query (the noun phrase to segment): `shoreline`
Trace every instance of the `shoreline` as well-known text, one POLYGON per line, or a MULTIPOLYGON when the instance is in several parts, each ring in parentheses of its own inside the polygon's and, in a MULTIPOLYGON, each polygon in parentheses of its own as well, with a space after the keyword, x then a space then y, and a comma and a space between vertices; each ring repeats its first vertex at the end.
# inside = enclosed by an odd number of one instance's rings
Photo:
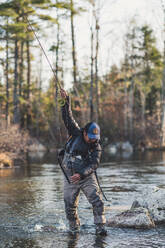
MULTIPOLYGON (((51 149, 44 149, 46 150, 41 149, 41 150, 36 148, 38 147, 35 144, 35 148, 37 149, 27 149, 27 151, 20 154, 18 153, 13 153, 5 151, 1 152, 0 153, 0 169, 7 168, 12 168, 15 166, 25 166, 30 160, 30 163, 35 163, 32 161, 37 161, 42 162, 40 161, 44 160, 44 157, 49 157, 53 160, 52 154, 54 157, 54 162, 57 155, 59 149, 55 148, 51 149)), ((143 154, 146 152, 152 152, 156 151, 161 152, 165 151, 165 147, 161 147, 159 148, 146 148, 145 151, 142 151, 138 149, 134 150, 132 154, 140 153, 143 154)), ((104 151, 102 152, 104 152, 113 158, 113 155, 112 155, 103 149, 104 151)), ((122 153, 120 152, 116 153, 118 154, 122 153)))

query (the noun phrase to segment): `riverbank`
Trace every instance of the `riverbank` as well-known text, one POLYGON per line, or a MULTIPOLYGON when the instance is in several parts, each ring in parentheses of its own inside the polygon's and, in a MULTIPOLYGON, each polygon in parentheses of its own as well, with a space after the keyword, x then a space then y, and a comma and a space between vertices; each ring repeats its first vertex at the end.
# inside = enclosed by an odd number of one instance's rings
MULTIPOLYGON (((12 167, 15 165, 22 165, 26 164, 28 159, 27 155, 29 152, 32 153, 32 157, 39 157, 41 160, 45 154, 50 153, 56 154, 57 148, 54 144, 50 142, 42 141, 42 143, 35 138, 30 136, 29 131, 20 129, 18 125, 12 125, 7 129, 1 127, 0 134, 0 168, 12 167)), ((164 150, 164 147, 155 146, 150 143, 140 143, 140 145, 135 147, 134 144, 130 144, 128 140, 127 142, 119 142, 110 144, 102 142, 102 147, 105 152, 111 156, 120 155, 124 151, 124 156, 128 157, 137 152, 138 151, 143 152, 152 150, 153 151, 159 151, 164 150)))
POLYGON ((12 167, 15 165, 26 164, 27 160, 27 154, 30 150, 34 152, 38 150, 47 152, 45 151, 48 149, 41 144, 40 144, 37 139, 34 138, 29 135, 28 131, 21 130, 17 125, 14 125, 10 126, 7 130, 5 129, 1 129, 0 134, 0 168, 12 167))

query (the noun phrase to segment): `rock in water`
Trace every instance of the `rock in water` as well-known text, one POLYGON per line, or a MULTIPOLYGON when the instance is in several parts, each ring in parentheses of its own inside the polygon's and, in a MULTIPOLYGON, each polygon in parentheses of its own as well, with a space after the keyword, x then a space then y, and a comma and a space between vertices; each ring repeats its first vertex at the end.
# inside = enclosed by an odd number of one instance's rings
POLYGON ((4 153, 0 153, 0 168, 8 168, 6 167, 12 168, 13 166, 13 162, 11 158, 6 154, 4 153))
POLYGON ((36 224, 34 227, 34 231, 35 231, 39 232, 43 230, 43 225, 39 224, 36 224))
POLYGON ((122 227, 131 228, 143 228, 147 229, 155 227, 155 225, 152 219, 151 218, 149 213, 147 209, 141 207, 133 209, 129 210, 128 210, 116 215, 110 219, 107 223, 108 226, 122 227))
POLYGON ((165 223, 165 189, 163 188, 153 187, 155 188, 147 188, 140 198, 133 202, 131 209, 132 209, 135 207, 138 209, 139 206, 146 208, 147 208, 151 216, 151 217, 155 223, 155 224, 164 223, 165 223))

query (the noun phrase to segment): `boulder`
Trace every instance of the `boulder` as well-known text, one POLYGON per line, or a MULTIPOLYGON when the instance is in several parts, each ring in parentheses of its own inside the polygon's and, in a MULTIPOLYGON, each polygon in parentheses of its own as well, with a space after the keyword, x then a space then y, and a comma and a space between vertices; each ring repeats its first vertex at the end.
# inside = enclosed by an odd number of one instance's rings
POLYGON ((155 224, 164 223, 165 223, 165 190, 164 188, 154 187, 150 188, 148 187, 142 195, 142 196, 135 201, 133 203, 131 209, 136 208, 143 207, 147 209, 148 209, 149 213, 150 213, 151 217, 155 223, 155 224))
POLYGON ((119 142, 107 145, 106 147, 106 151, 111 155, 115 155, 120 154, 121 157, 126 158, 130 157, 132 155, 133 151, 133 146, 129 143, 131 142, 128 141, 124 142, 119 142))
POLYGON ((133 151, 133 147, 130 143, 129 141, 125 141, 127 142, 123 142, 121 146, 121 150, 124 151, 132 153, 133 151))
POLYGON ((47 148, 42 144, 38 142, 38 141, 34 139, 35 140, 32 140, 30 144, 28 146, 28 151, 31 152, 47 152, 47 148))
POLYGON ((136 208, 125 211, 112 217, 107 223, 108 226, 122 227, 131 228, 140 228, 147 229, 155 227, 155 225, 147 209, 146 208, 138 207, 140 208, 136 208))
POLYGON ((13 161, 8 155, 4 153, 0 153, 0 168, 12 168, 13 166, 13 161))
POLYGON ((28 151, 27 158, 28 162, 31 163, 42 163, 44 159, 46 152, 40 151, 34 151, 32 152, 31 150, 29 153, 28 151))
POLYGON ((115 155, 117 152, 117 147, 114 145, 108 145, 107 148, 108 153, 112 154, 110 155, 115 155))

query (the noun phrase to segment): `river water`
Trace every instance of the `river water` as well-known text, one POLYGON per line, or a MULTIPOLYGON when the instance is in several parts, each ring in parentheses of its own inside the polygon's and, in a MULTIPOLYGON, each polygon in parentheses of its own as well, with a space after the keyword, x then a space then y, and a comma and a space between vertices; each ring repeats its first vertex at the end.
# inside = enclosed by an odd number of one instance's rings
MULTIPOLYGON (((137 230, 125 228, 116 228, 108 227, 108 235, 105 237, 96 237, 94 228, 92 210, 83 194, 81 194, 78 211, 80 216, 81 224, 81 229, 80 233, 74 236, 68 233, 68 226, 65 218, 63 198, 63 176, 54 158, 48 158, 43 161, 34 162, 24 167, 16 167, 12 169, 0 169, 0 248, 8 248, 12 247, 17 248, 86 248, 120 248, 165 247, 165 226, 160 226, 155 229, 149 230, 137 230)), ((100 182, 106 195, 110 202, 105 201, 106 215, 107 219, 119 212, 130 207, 134 199, 141 195, 145 188, 158 186, 165 187, 165 153, 157 152, 151 152, 139 153, 129 157, 125 154, 114 157, 103 154, 103 159, 98 171, 100 182)))

